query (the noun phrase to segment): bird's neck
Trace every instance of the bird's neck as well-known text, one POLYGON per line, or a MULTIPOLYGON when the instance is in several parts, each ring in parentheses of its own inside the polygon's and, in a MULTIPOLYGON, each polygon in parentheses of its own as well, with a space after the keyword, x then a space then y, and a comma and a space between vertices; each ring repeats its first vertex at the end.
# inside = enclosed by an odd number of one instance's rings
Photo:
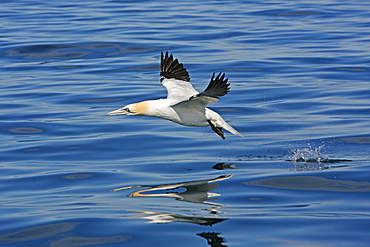
POLYGON ((161 115, 165 113, 169 106, 167 103, 166 99, 160 99, 156 100, 149 100, 140 102, 135 104, 135 106, 136 112, 140 113, 138 115, 150 116, 157 117, 161 117, 161 115))

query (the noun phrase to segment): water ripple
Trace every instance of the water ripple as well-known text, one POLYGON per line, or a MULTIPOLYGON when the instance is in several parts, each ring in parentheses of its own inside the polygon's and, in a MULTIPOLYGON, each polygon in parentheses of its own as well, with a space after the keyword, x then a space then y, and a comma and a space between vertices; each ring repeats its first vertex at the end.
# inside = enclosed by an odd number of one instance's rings
POLYGON ((281 244, 298 246, 363 245, 368 243, 368 229, 369 113, 369 11, 368 4, 360 1, 340 2, 331 0, 308 2, 210 1, 204 2, 182 1, 171 4, 160 1, 140 0, 136 1, 90 0, 82 2, 33 0, 21 3, 5 0, 2 4, 2 18, 0 24, 0 136, 0 159, 2 199, 1 207, 0 243, 5 246, 126 245, 137 246, 197 246, 218 243, 223 245, 260 246, 281 244), (170 51, 188 70, 195 88, 200 91, 205 89, 213 72, 226 71, 232 90, 216 104, 210 106, 248 138, 230 136, 223 142, 208 128, 190 128, 160 119, 144 117, 107 117, 106 113, 129 103, 166 97, 166 91, 159 83, 159 67, 160 51, 170 51), (109 190, 121 187, 125 189, 117 193, 109 190))

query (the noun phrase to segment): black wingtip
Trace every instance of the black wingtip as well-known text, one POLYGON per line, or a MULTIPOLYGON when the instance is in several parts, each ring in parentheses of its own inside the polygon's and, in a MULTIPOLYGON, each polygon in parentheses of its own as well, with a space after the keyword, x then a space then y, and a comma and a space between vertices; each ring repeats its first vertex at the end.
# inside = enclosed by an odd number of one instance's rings
POLYGON ((190 79, 189 75, 187 71, 184 67, 182 63, 179 63, 178 59, 174 59, 172 54, 169 54, 168 51, 164 54, 165 53, 161 52, 161 58, 160 75, 162 79, 165 78, 170 79, 172 78, 185 81, 190 81, 190 79))
POLYGON ((211 80, 209 84, 205 90, 199 95, 202 96, 207 96, 217 98, 225 95, 229 92, 230 88, 230 84, 228 82, 228 78, 225 78, 225 73, 221 72, 215 77, 215 73, 212 74, 211 80))

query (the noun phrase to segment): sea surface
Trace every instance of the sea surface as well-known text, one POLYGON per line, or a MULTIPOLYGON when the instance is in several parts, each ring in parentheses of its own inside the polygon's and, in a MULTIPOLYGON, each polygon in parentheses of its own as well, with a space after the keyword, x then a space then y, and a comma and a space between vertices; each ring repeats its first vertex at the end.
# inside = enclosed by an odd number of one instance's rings
POLYGON ((313 0, 283 1, 217 1, 89 0, 83 1, 3 0, 1 4, 0 33, 0 247, 35 246, 194 246, 199 247, 246 246, 370 246, 370 1, 313 0), (162 119, 139 116, 106 116, 108 112, 134 102, 166 97, 166 91, 159 82, 160 51, 172 53, 188 70, 194 87, 201 92, 206 88, 213 72, 225 72, 231 85, 231 91, 210 107, 219 113, 247 138, 227 134, 224 141, 208 127, 186 127, 162 119))

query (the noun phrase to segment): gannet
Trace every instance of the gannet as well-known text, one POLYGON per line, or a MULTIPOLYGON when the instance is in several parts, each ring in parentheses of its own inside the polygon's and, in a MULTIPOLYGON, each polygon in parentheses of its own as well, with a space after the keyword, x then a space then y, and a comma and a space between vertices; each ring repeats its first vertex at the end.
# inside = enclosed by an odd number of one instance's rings
POLYGON ((168 94, 166 99, 148 100, 127 105, 119 109, 110 112, 106 115, 148 116, 166 119, 185 126, 200 127, 205 127, 210 126, 213 131, 219 135, 222 139, 226 139, 222 128, 237 136, 245 137, 231 126, 216 112, 206 107, 209 104, 216 103, 220 97, 226 95, 229 91, 229 85, 228 80, 225 76, 225 73, 220 72, 216 77, 214 72, 210 81, 210 83, 204 91, 200 93, 194 89, 190 81, 189 75, 182 63, 179 63, 178 59, 174 59, 172 54, 161 52, 160 79, 162 85, 166 88, 168 94))

